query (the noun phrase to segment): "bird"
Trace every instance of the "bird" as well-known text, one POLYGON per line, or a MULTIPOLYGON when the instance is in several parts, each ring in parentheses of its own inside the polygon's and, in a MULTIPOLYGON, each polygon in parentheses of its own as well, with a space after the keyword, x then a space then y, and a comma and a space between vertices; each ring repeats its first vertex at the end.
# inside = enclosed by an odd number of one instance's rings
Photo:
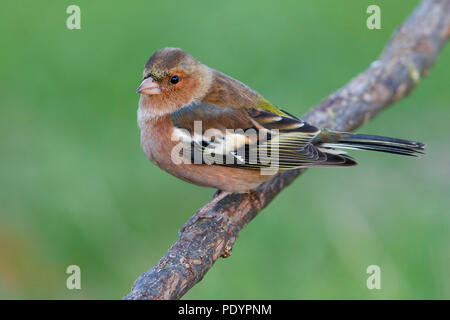
POLYGON ((246 193, 254 190, 277 173, 300 168, 319 167, 344 167, 353 166, 358 163, 346 153, 346 149, 370 150, 410 156, 416 156, 424 152, 425 144, 418 142, 380 136, 335 131, 325 128, 319 128, 306 122, 271 103, 260 94, 243 83, 202 63, 181 49, 166 47, 153 53, 145 64, 141 82, 136 92, 140 95, 137 117, 140 130, 141 145, 147 158, 161 168, 176 177, 192 184, 215 188, 220 192, 231 193, 246 193))

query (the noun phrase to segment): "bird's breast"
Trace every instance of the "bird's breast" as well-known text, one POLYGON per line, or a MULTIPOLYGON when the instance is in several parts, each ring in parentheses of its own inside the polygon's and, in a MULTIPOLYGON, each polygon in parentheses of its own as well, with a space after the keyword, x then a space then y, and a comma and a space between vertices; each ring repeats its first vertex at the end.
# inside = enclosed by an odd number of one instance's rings
POLYGON ((139 121, 139 125, 141 132, 141 145, 146 156, 153 162, 165 170, 167 170, 171 163, 170 153, 173 147, 173 143, 171 138, 173 127, 169 116, 163 116, 139 121))

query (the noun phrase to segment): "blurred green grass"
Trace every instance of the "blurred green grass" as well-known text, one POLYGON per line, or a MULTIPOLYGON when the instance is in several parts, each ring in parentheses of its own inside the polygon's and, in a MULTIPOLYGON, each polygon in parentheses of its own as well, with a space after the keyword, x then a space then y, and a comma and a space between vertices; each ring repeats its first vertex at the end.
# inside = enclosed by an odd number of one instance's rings
MULTIPOLYGON (((300 115, 368 66, 380 53, 393 31, 409 14, 418 1, 377 1, 382 11, 382 30, 366 30, 366 7, 372 2, 364 0, 331 1, 223 1, 112 2, 86 1, 32 1, 3 3, 0 15, 0 148, 0 298, 120 298, 126 294, 136 277, 155 263, 176 239, 178 228, 203 204, 212 198, 213 190, 186 184, 161 171, 147 160, 140 149, 136 115, 138 97, 135 93, 144 63, 152 52, 165 46, 181 47, 203 62, 248 84, 291 113, 300 115), (65 288, 66 266, 79 264, 82 274, 82 291, 70 291, 65 288), (71 3, 81 6, 82 29, 70 31, 65 28, 66 9, 71 3)), ((361 165, 351 169, 312 169, 283 192, 241 234, 230 258, 219 261, 200 283, 187 294, 185 298, 262 299, 333 298, 437 299, 450 298, 449 266, 450 222, 450 143, 448 139, 450 50, 447 46, 443 51, 431 73, 408 98, 401 101, 358 131, 423 141, 428 145, 427 154, 418 160, 354 151, 361 165), (374 292, 366 288, 366 267, 372 264, 380 265, 382 272, 382 289, 374 292)))

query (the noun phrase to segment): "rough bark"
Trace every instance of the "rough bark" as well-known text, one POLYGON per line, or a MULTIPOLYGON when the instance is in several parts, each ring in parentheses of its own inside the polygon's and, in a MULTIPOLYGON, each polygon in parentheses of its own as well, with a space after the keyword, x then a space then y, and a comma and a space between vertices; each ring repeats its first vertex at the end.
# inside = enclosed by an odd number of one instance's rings
MULTIPOLYGON (((385 48, 380 58, 372 63, 370 67, 311 110, 303 119, 315 125, 343 131, 351 131, 369 121, 383 109, 409 94, 429 71, 442 48, 450 36, 450 0, 423 0, 403 24, 398 28, 385 48)), ((270 203, 281 190, 306 170, 300 169, 285 172, 277 175, 262 185, 255 191, 248 194, 219 194, 210 202, 200 209, 195 214, 179 232, 178 239, 156 265, 139 277, 135 282, 130 293, 124 299, 179 299, 202 278, 218 258, 229 256, 240 231, 266 206, 270 203)))

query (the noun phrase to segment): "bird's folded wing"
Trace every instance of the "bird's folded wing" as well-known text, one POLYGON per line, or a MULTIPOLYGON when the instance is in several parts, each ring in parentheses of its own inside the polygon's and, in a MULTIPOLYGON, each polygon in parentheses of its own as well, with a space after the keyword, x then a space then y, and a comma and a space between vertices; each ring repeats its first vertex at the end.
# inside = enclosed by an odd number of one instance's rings
POLYGON ((273 106, 268 106, 265 100, 263 104, 248 108, 222 107, 204 103, 194 103, 179 109, 170 115, 178 136, 191 145, 192 149, 190 157, 194 159, 194 153, 199 151, 202 155, 203 163, 223 165, 249 169, 257 169, 275 166, 282 170, 308 166, 320 166, 344 164, 347 160, 338 153, 328 153, 311 143, 320 131, 319 129, 273 106))

